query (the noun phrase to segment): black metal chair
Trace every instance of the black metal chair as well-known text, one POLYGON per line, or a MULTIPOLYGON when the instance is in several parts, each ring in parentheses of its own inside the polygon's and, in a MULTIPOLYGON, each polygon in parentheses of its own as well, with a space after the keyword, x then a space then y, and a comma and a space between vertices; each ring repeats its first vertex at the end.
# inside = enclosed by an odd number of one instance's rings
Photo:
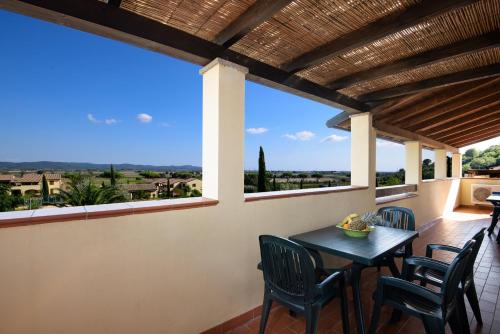
POLYGON ((415 267, 419 266, 446 272, 439 293, 405 280, 392 277, 380 277, 378 284, 369 333, 374 334, 379 321, 382 305, 390 305, 396 310, 420 318, 423 322, 427 334, 445 334, 445 323, 450 323, 453 334, 468 332, 469 325, 463 322, 465 310, 463 296, 458 290, 470 257, 475 241, 470 240, 450 264, 424 257, 411 257, 405 260, 405 270, 411 270, 415 267))
MULTIPOLYGON (((466 295, 478 323, 483 324, 474 280, 474 263, 477 257, 480 248, 483 241, 485 228, 483 228, 471 238, 475 241, 469 261, 465 270, 464 277, 462 281, 460 289, 466 295)), ((422 267, 416 267, 410 280, 419 280, 422 286, 429 284, 439 287, 441 287, 443 283, 445 272, 422 267)), ((426 251, 426 257, 432 258, 434 250, 442 250, 457 253, 461 252, 462 248, 438 244, 428 244, 426 251)))
POLYGON ((259 238, 262 261, 260 265, 263 272, 265 287, 259 334, 264 334, 271 307, 274 301, 279 303, 296 313, 304 314, 306 319, 306 334, 316 334, 321 308, 335 297, 341 297, 341 312, 343 324, 343 330, 345 334, 349 334, 349 325, 347 299, 346 295, 344 271, 336 271, 320 281, 313 260, 318 261, 303 246, 286 239, 268 235, 261 235, 259 238))
MULTIPOLYGON (((382 219, 382 221, 376 225, 406 230, 415 231, 415 217, 413 212, 411 209, 397 206, 387 206, 379 209, 377 213, 382 219)), ((393 258, 401 258, 405 256, 405 254, 412 255, 411 244, 403 248, 395 251, 391 256, 381 259, 376 265, 379 271, 381 266, 388 266, 393 276, 395 277, 399 277, 399 272, 393 258)))

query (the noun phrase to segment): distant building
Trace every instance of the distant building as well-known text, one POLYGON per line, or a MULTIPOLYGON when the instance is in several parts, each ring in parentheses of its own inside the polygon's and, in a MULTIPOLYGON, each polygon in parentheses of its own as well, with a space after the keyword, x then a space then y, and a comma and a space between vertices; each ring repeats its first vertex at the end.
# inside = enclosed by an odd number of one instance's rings
POLYGON ((171 179, 163 178, 159 178, 155 179, 151 179, 149 182, 157 187, 159 193, 166 192, 167 190, 166 188, 169 183, 170 185, 170 192, 172 197, 179 197, 185 194, 187 189, 188 194, 186 195, 190 195, 192 190, 197 189, 200 193, 202 190, 202 181, 198 179, 194 178, 183 179, 177 178, 169 178, 171 179))
POLYGON ((58 194, 60 190, 63 185, 62 179, 60 174, 42 174, 29 173, 21 176, 17 176, 9 174, 5 175, 0 175, 0 183, 6 184, 10 185, 10 190, 12 194, 29 195, 40 195, 41 193, 43 175, 46 177, 49 189, 49 194, 58 194))
POLYGON ((124 184, 119 187, 129 194, 130 199, 142 199, 141 195, 145 193, 148 194, 149 198, 152 199, 157 198, 159 193, 158 188, 155 184, 150 183, 148 184, 124 184))
POLYGON ((495 166, 488 169, 469 169, 465 174, 466 176, 471 177, 483 177, 496 178, 500 178, 500 166, 495 166))

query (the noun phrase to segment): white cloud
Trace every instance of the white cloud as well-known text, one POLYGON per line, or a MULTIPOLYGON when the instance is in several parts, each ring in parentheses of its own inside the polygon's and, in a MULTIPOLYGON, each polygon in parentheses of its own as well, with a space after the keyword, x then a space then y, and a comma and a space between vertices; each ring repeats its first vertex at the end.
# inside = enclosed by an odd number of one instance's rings
POLYGON ((89 113, 87 116, 88 121, 95 124, 99 124, 103 123, 107 125, 110 125, 118 123, 118 121, 114 118, 105 119, 104 121, 97 119, 94 115, 89 113))
POLYGON ((334 134, 331 135, 326 137, 321 140, 322 144, 324 142, 340 142, 348 139, 348 137, 346 136, 341 136, 334 134))
POLYGON ((142 123, 150 123, 152 121, 153 117, 150 115, 145 113, 141 113, 137 115, 137 120, 142 123))
POLYGON ((250 134, 255 135, 263 134, 269 131, 267 128, 260 127, 258 128, 250 128, 246 129, 246 132, 250 134))
POLYGON ((294 134, 285 134, 284 137, 289 139, 294 140, 307 141, 312 139, 315 135, 314 133, 310 131, 304 130, 305 131, 301 131, 294 134))
POLYGON ((92 123, 101 123, 101 121, 97 120, 93 115, 89 113, 88 115, 87 113, 87 119, 92 123))
POLYGON ((168 128, 172 126, 170 123, 165 122, 161 122, 159 125, 162 127, 168 128))

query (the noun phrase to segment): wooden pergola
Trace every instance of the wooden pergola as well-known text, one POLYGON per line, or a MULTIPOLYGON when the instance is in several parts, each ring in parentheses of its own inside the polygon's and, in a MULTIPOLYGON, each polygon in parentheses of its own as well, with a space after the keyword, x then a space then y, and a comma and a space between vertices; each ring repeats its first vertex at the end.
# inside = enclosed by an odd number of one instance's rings
POLYGON ((249 79, 338 107, 345 111, 327 122, 327 126, 348 129, 350 125, 349 116, 355 113, 372 112, 375 127, 380 135, 397 140, 415 139, 430 147, 453 149, 498 136, 500 132, 500 89, 500 1, 496 0, 321 0, 88 0, 0 0, 0 7, 17 12, 141 46, 204 66, 217 57, 249 68, 249 79))

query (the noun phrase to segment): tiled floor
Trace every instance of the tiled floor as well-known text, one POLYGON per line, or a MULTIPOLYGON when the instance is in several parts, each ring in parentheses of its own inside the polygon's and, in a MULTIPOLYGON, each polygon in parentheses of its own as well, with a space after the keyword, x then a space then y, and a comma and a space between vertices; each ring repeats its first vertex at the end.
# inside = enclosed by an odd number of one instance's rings
MULTIPOLYGON (((498 230, 497 228, 490 239, 486 236, 476 262, 475 282, 480 300, 480 305, 484 323, 482 327, 477 324, 467 303, 471 333, 500 333, 500 248, 494 239, 498 230)), ((425 246, 429 243, 441 243, 460 246, 482 227, 488 227, 490 222, 489 212, 482 210, 458 209, 443 221, 422 232, 420 236, 414 243, 414 255, 425 255, 425 246)), ((305 322, 302 316, 291 317, 283 307, 273 309, 269 319, 266 333, 293 334, 304 333, 305 322)), ((392 310, 388 307, 384 307, 381 319, 377 333, 390 334, 399 333, 403 334, 426 333, 420 321, 416 318, 404 316, 398 324, 387 324, 392 310)), ((322 310, 318 332, 326 334, 342 333, 339 302, 335 300, 322 310)), ((379 275, 389 275, 388 271, 384 270, 379 274, 374 267, 363 271, 362 284, 362 295, 365 314, 365 321, 369 324, 373 302, 371 298, 379 275)), ((228 333, 258 333, 260 317, 252 320, 228 333)), ((351 333, 356 333, 352 300, 352 294, 349 287, 348 292, 350 300, 349 312, 351 325, 351 333)), ((445 260, 450 257, 442 253, 436 253, 438 259, 445 260)), ((447 332, 451 333, 451 329, 447 328, 447 332)))

